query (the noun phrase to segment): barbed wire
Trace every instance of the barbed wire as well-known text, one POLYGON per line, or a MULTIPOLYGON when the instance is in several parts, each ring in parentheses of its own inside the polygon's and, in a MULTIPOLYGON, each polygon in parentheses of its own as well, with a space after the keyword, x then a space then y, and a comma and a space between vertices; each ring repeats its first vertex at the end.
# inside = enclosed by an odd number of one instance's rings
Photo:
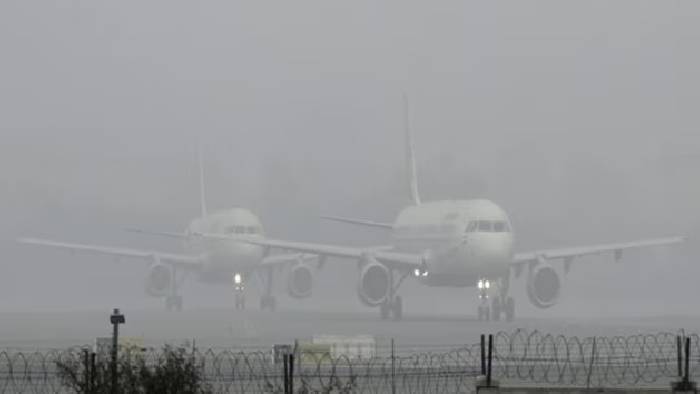
MULTIPOLYGON (((698 335, 671 332, 609 337, 573 337, 520 329, 512 332, 500 332, 494 335, 492 364, 494 378, 505 384, 541 384, 591 387, 642 386, 665 386, 678 375, 677 336, 690 337, 692 345, 691 375, 700 373, 700 345, 698 335)), ((481 356, 480 343, 447 349, 441 346, 435 350, 422 349, 413 353, 399 352, 392 358, 384 349, 372 351, 368 355, 335 353, 299 345, 295 351, 295 391, 302 393, 386 393, 395 390, 402 393, 461 393, 473 391, 476 378, 481 372, 481 356)), ((273 352, 214 348, 203 349, 193 348, 186 353, 195 360, 205 383, 216 393, 283 393, 284 374, 282 365, 273 352)), ((73 347, 65 349, 23 351, 16 349, 0 349, 0 393, 64 393, 70 391, 63 386, 58 373, 57 363, 82 361, 86 351, 91 352, 93 347, 73 347)), ((148 365, 157 365, 165 357, 162 349, 147 348, 120 352, 120 360, 142 360, 148 365)))
POLYGON ((547 334, 537 331, 517 330, 511 333, 501 332, 494 336, 493 375, 505 380, 554 385, 568 385, 592 387, 606 387, 652 385, 661 381, 665 384, 678 375, 678 360, 677 337, 690 337, 692 346, 691 355, 691 375, 700 372, 698 334, 686 335, 681 331, 676 333, 665 332, 661 333, 606 337, 601 336, 581 338, 547 334))

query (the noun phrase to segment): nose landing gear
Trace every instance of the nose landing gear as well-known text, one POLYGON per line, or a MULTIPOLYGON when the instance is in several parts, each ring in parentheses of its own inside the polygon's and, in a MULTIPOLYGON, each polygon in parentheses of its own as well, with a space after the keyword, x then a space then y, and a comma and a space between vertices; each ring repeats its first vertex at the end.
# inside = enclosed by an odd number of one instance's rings
POLYGON ((243 280, 243 276, 239 273, 235 273, 233 276, 234 298, 235 304, 235 309, 240 310, 245 310, 245 295, 244 290, 245 288, 243 280))
POLYGON ((515 301, 512 296, 508 296, 509 280, 501 278, 497 281, 490 281, 487 279, 480 279, 477 285, 480 303, 477 308, 477 316, 479 321, 500 321, 502 314, 507 322, 513 321, 515 317, 515 301))

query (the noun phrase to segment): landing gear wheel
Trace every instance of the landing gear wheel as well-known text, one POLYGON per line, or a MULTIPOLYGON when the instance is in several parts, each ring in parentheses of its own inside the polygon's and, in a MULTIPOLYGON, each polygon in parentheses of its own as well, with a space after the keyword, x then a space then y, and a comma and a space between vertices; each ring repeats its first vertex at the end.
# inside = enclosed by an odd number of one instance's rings
POLYGON ((393 320, 398 321, 402 320, 402 300, 401 296, 396 296, 393 303, 392 308, 391 307, 393 314, 393 320))
POLYGON ((380 315, 382 320, 385 320, 389 317, 390 307, 389 303, 390 302, 386 301, 381 304, 380 305, 380 315))
POLYGON ((492 301, 491 312, 491 319, 494 321, 499 321, 502 310, 502 307, 500 297, 494 297, 492 301))
POLYGON ((243 294, 237 293, 235 296, 235 309, 245 310, 245 297, 243 294))
POLYGON ((171 311, 173 310, 178 311, 182 311, 183 305, 183 301, 182 296, 176 295, 172 295, 174 296, 167 296, 165 300, 165 304, 166 310, 171 311))
POLYGON ((506 300, 504 307, 505 311, 506 319, 506 321, 510 322, 514 320, 515 314, 515 302, 513 298, 511 297, 507 297, 506 300))
POLYGON ((478 320, 481 321, 488 321, 490 318, 490 307, 487 305, 480 305, 478 308, 478 320))

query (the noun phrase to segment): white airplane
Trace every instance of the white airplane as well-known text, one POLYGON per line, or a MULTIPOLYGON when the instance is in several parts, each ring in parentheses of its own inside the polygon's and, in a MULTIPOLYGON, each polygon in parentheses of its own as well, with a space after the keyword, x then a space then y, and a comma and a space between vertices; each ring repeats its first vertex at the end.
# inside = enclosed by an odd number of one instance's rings
MULTIPOLYGON (((249 279, 255 274, 263 288, 260 304, 261 309, 275 310, 276 300, 272 292, 274 272, 280 268, 287 267, 287 293, 294 298, 305 298, 311 296, 314 273, 313 262, 317 257, 298 253, 269 255, 269 249, 246 242, 235 241, 221 242, 186 236, 184 245, 186 253, 176 254, 157 251, 65 242, 34 238, 19 238, 20 243, 110 256, 149 263, 145 286, 145 291, 149 296, 165 298, 165 305, 168 310, 182 310, 183 302, 179 289, 187 275, 194 274, 201 282, 213 284, 231 284, 235 291, 235 309, 245 309, 245 288, 249 279)), ((209 233, 223 236, 244 235, 249 239, 264 239, 265 235, 260 219, 248 209, 235 208, 209 213, 207 209, 203 165, 199 154, 199 167, 201 216, 191 221, 184 234, 209 233)))
POLYGON ((511 270, 517 280, 526 271, 527 292, 530 302, 541 309, 554 306, 560 294, 561 282, 558 274, 551 264, 555 262, 564 262, 564 272, 568 273, 575 258, 609 252, 613 254, 616 261, 620 260, 624 251, 628 249, 674 244, 684 242, 684 237, 671 237, 567 248, 546 249, 514 253, 514 232, 506 211, 493 202, 485 199, 422 202, 419 195, 414 150, 406 114, 406 145, 411 205, 403 209, 393 223, 387 223, 338 217, 325 217, 328 219, 391 231, 393 245, 381 248, 349 247, 258 238, 239 235, 198 233, 203 239, 218 240, 244 240, 256 246, 356 260, 359 264, 359 277, 357 283, 357 292, 361 303, 371 307, 379 306, 381 318, 386 319, 391 315, 396 320, 401 319, 403 311, 402 297, 396 293, 405 278, 412 277, 423 285, 441 287, 477 287, 480 300, 477 311, 479 320, 499 320, 503 314, 510 322, 515 316, 515 301, 509 294, 511 270))

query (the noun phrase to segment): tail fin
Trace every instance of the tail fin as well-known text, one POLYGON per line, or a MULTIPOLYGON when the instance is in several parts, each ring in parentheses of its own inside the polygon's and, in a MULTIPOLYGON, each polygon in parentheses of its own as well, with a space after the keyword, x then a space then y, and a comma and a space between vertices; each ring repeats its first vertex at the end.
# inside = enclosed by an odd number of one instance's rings
POLYGON ((200 197, 200 201, 201 217, 206 217, 207 215, 206 193, 204 168, 203 163, 201 151, 201 146, 197 145, 197 156, 199 171, 199 179, 200 197))
POLYGON ((406 145, 406 158, 407 172, 410 195, 412 201, 414 205, 420 205, 421 203, 418 186, 415 155, 413 143, 410 128, 408 100, 406 94, 403 95, 404 111, 404 122, 406 145))

